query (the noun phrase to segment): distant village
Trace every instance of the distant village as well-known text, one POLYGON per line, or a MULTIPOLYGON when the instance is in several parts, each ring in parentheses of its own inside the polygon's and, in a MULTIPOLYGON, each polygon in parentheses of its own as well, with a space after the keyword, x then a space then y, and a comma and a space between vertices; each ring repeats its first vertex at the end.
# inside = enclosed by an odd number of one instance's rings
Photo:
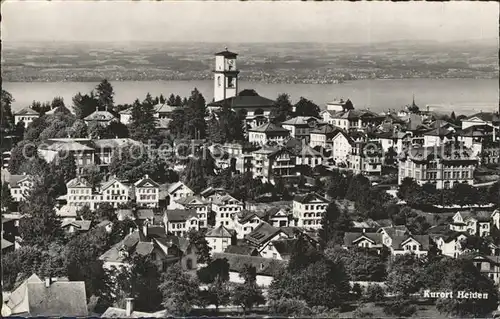
POLYGON ((340 316, 346 318, 420 316, 434 317, 435 313, 462 316, 487 316, 497 309, 500 278, 500 192, 499 188, 500 120, 499 112, 481 112, 471 115, 438 115, 425 107, 420 108, 410 93, 408 106, 380 113, 355 107, 355 101, 338 99, 321 108, 304 97, 293 105, 285 93, 274 100, 238 86, 237 55, 227 49, 214 55, 214 101, 207 102, 195 88, 190 97, 151 97, 118 107, 114 105, 111 85, 103 80, 93 93, 75 95, 73 111, 60 100, 53 105, 34 104, 8 116, 13 96, 2 90, 2 316, 88 316, 125 318, 211 315, 340 316), (480 300, 452 301, 424 298, 423 290, 465 290, 489 296, 480 300))

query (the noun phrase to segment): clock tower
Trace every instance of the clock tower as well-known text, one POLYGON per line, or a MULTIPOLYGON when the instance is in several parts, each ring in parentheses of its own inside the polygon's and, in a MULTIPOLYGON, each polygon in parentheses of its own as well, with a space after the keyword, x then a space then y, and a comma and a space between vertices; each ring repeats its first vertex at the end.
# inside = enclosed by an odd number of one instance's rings
POLYGON ((238 76, 239 72, 236 67, 236 60, 237 54, 229 51, 226 47, 225 51, 220 52, 215 54, 216 58, 215 61, 214 80, 214 100, 215 102, 219 101, 236 96, 238 92, 238 76))

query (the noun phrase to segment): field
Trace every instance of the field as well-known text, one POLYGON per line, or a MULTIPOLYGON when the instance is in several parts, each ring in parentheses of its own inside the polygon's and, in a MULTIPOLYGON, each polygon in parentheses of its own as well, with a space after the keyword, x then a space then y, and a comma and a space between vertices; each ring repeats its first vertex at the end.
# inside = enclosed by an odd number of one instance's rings
MULTIPOLYGON (((484 41, 476 43, 397 42, 370 44, 357 44, 283 43, 274 44, 264 43, 238 43, 230 45, 229 50, 239 53, 238 68, 245 71, 244 80, 272 83, 332 83, 358 79, 444 78, 498 78, 498 52, 497 43, 484 41)), ((4 43, 2 51, 2 76, 4 81, 12 82, 21 81, 98 81, 103 78, 114 80, 204 80, 212 78, 213 53, 223 50, 226 45, 215 43, 86 43, 75 42, 38 43, 4 43)))

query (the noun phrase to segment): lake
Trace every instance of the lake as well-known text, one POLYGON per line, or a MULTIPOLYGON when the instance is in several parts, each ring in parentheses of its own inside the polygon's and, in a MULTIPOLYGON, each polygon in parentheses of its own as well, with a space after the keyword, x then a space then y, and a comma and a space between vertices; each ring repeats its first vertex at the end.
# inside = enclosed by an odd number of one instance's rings
MULTIPOLYGON (((274 99, 281 93, 288 93, 294 103, 302 96, 312 100, 323 108, 327 102, 342 98, 350 98, 354 104, 356 108, 369 108, 377 112, 389 109, 400 109, 405 105, 411 103, 413 93, 417 103, 422 110, 427 105, 432 105, 431 110, 446 113, 450 113, 453 109, 456 114, 470 114, 481 111, 494 111, 498 109, 499 101, 499 79, 418 79, 378 80, 360 80, 337 84, 271 84, 240 81, 239 90, 250 88, 255 89, 261 96, 274 99)), ((111 82, 115 91, 115 104, 131 103, 137 98, 143 99, 148 91, 154 96, 162 94, 167 97, 172 93, 177 94, 183 97, 189 95, 191 90, 195 87, 203 94, 207 101, 211 101, 213 97, 213 81, 123 81, 121 82, 111 82)), ((14 96, 13 110, 17 110, 30 104, 33 100, 42 101, 49 101, 55 96, 62 96, 66 103, 70 105, 72 97, 78 92, 87 93, 95 87, 98 83, 84 82, 4 82, 2 87, 14 96)))

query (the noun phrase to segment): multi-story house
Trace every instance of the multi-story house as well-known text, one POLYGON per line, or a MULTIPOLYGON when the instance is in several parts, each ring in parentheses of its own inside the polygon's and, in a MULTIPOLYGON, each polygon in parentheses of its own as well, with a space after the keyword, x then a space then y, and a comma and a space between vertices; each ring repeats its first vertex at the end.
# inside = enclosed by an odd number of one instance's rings
POLYGON ((4 182, 7 182, 9 187, 11 196, 17 202, 22 202, 26 200, 29 195, 32 188, 34 184, 34 178, 30 175, 23 174, 19 175, 8 174, 8 179, 4 182))
POLYGON ((215 225, 222 225, 232 229, 234 228, 234 220, 236 213, 240 212, 243 208, 243 203, 231 196, 226 194, 221 196, 216 194, 210 197, 212 205, 212 210, 215 214, 215 225))
POLYGON ((165 231, 174 235, 177 236, 185 237, 190 230, 199 230, 199 222, 196 210, 192 209, 185 210, 183 209, 167 209, 165 211, 163 220, 165 227, 165 231))
POLYGON ((429 239, 429 235, 412 235, 406 226, 383 227, 377 231, 382 235, 382 242, 390 251, 392 256, 396 256, 410 253, 414 254, 418 257, 423 257, 427 255, 430 247, 429 239))
POLYGON ((443 255, 451 257, 456 258, 465 252, 464 243, 470 235, 464 232, 456 231, 449 234, 438 235, 434 236, 433 240, 434 240, 436 247, 441 253, 443 255))
POLYGON ((366 128, 370 126, 376 126, 382 123, 385 117, 384 115, 380 115, 369 110, 360 110, 350 109, 352 110, 340 111, 332 111, 326 110, 321 113, 324 121, 330 124, 341 128, 347 131, 352 130, 361 130, 366 128))
POLYGON ((356 142, 352 145, 350 154, 348 156, 348 168, 352 170, 356 174, 381 174, 382 170, 383 158, 383 154, 381 145, 377 142, 356 142))
POLYGON ((237 172, 243 173, 251 171, 253 156, 252 152, 257 150, 260 147, 246 142, 244 143, 225 143, 223 146, 224 151, 228 153, 231 160, 235 160, 234 167, 237 172))
POLYGON ((40 113, 36 111, 31 108, 27 107, 25 107, 19 111, 14 113, 14 124, 16 125, 20 122, 22 121, 24 123, 25 127, 29 127, 27 126, 36 119, 40 117, 40 113))
POLYGON ((118 206, 122 204, 126 204, 130 199, 129 186, 123 182, 115 178, 117 177, 112 177, 107 181, 102 184, 100 188, 101 198, 100 202, 105 202, 111 204, 114 208, 118 208, 118 206))
POLYGON ((199 220, 199 227, 204 228, 208 227, 208 214, 211 209, 211 203, 203 198, 199 196, 190 196, 188 197, 183 197, 177 200, 176 202, 178 206, 177 208, 184 209, 195 209, 199 220))
POLYGON ((454 131, 443 126, 444 127, 438 127, 427 132, 423 133, 424 141, 423 145, 424 147, 429 146, 439 146, 447 144, 453 141, 454 141, 455 132, 454 131))
POLYGON ((473 173, 478 161, 477 157, 471 154, 471 150, 465 147, 453 147, 453 144, 449 144, 438 147, 413 147, 399 155, 399 168, 398 181, 400 185, 402 180, 407 177, 415 179, 419 185, 430 183, 435 185, 437 189, 452 188, 455 183, 466 183, 473 186, 473 173))
POLYGON ((177 200, 184 198, 193 196, 194 192, 182 182, 178 181, 168 186, 167 191, 169 198, 169 202, 167 207, 168 209, 181 208, 181 207, 177 202, 177 200))
POLYGON ((310 146, 314 148, 318 146, 323 148, 330 149, 332 148, 332 140, 334 136, 338 133, 339 129, 331 124, 326 124, 316 128, 310 131, 310 146))
POLYGON ((268 223, 274 227, 291 227, 295 226, 295 220, 293 217, 293 213, 287 208, 278 207, 274 207, 266 211, 266 216, 268 223))
POLYGON ((382 242, 382 234, 374 232, 346 232, 344 235, 343 246, 341 246, 345 249, 352 249, 357 247, 360 248, 364 248, 376 251, 379 253, 381 252, 384 246, 382 242))
POLYGON ((335 136, 332 139, 332 157, 336 165, 343 163, 347 166, 348 157, 352 150, 354 143, 354 139, 350 136, 343 130, 336 130, 335 136))
POLYGON ((289 239, 288 235, 280 229, 272 226, 265 222, 261 222, 251 233, 245 236, 245 239, 251 246, 255 247, 260 255, 265 258, 269 258, 278 259, 278 253, 272 243, 277 240, 289 239))
POLYGON ((92 186, 85 178, 77 177, 67 182, 69 183, 66 184, 67 190, 66 200, 68 206, 74 206, 79 207, 88 206, 91 210, 95 210, 98 202, 98 198, 93 192, 92 186))
POLYGON ((315 193, 307 193, 309 194, 296 196, 293 200, 293 215, 297 220, 297 226, 300 227, 312 229, 319 229, 322 227, 321 222, 323 216, 329 203, 327 199, 315 193))
POLYGON ((270 143, 274 143, 280 145, 284 143, 286 139, 290 136, 290 131, 284 128, 280 124, 269 122, 248 130, 248 134, 249 142, 258 145, 265 145, 270 143))
POLYGON ((225 252, 226 248, 231 245, 235 245, 236 241, 235 230, 229 229, 222 225, 220 225, 215 228, 210 230, 206 233, 205 238, 207 242, 209 247, 211 248, 210 252, 211 254, 216 253, 221 253, 225 252))
POLYGON ((280 148, 264 147, 263 148, 252 153, 253 157, 252 166, 253 176, 262 178, 263 182, 273 182, 276 177, 289 178, 296 176, 295 172, 296 162, 296 154, 292 151, 284 147, 280 148))
POLYGON ((308 116, 298 116, 287 120, 282 123, 282 127, 290 131, 290 136, 297 139, 306 141, 304 142, 309 144, 310 138, 310 132, 313 130, 326 124, 320 121, 316 117, 308 116))
POLYGON ((453 217, 453 223, 449 225, 451 230, 458 231, 465 231, 471 235, 477 235, 481 237, 487 237, 491 232, 491 213, 484 211, 458 211, 453 217))
POLYGON ((244 210, 240 210, 235 216, 233 220, 234 229, 236 232, 237 238, 242 239, 247 235, 251 233, 260 223, 264 221, 264 217, 262 212, 244 210))
POLYGON ((304 145, 301 150, 297 153, 296 158, 296 165, 305 165, 310 167, 313 168, 316 166, 321 165, 323 162, 323 154, 322 154, 314 149, 310 146, 308 145, 304 145))
POLYGON ((472 261, 481 273, 492 280, 497 286, 500 284, 500 256, 487 256, 479 255, 474 257, 473 257, 472 261))
POLYGON ((134 183, 135 198, 138 206, 154 207, 158 207, 159 201, 159 184, 154 181, 146 174, 145 177, 141 179, 134 183))

